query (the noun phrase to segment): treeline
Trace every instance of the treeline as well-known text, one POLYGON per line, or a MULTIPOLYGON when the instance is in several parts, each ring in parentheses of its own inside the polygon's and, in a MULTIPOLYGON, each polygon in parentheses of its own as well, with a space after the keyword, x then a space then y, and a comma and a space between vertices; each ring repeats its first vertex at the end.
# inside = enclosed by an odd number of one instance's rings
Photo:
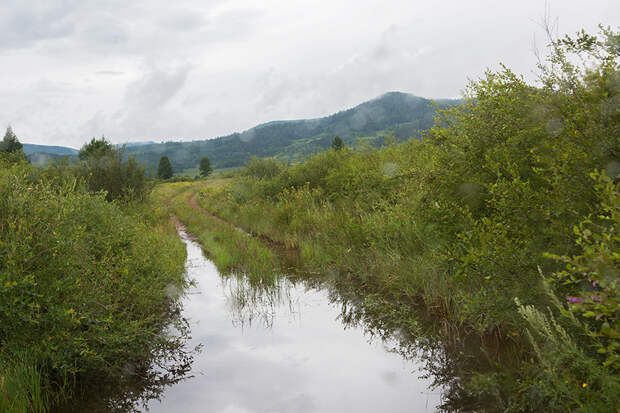
MULTIPOLYGON (((489 73, 468 86, 464 104, 442 112, 422 140, 386 145, 382 148, 334 149, 315 155, 302 164, 290 166, 268 159, 253 159, 230 183, 204 190, 199 202, 212 213, 252 232, 298 249, 306 266, 333 274, 335 269, 378 291, 397 310, 421 302, 444 323, 485 336, 491 335, 524 347, 516 372, 503 369, 484 375, 469 375, 460 381, 466 398, 490 402, 499 411, 616 411, 620 402, 620 185, 620 35, 603 28, 598 38, 584 33, 551 42, 550 59, 539 67, 540 84, 532 86, 508 69, 489 73)), ((474 410, 488 408, 471 401, 474 410)))
POLYGON ((148 185, 142 167, 132 160, 126 160, 104 140, 93 140, 81 149, 79 164, 57 164, 43 168, 29 165, 11 130, 0 146, 0 412, 39 412, 50 411, 79 395, 79 389, 94 382, 99 390, 107 383, 134 382, 147 375, 155 357, 183 345, 174 337, 163 333, 174 314, 177 295, 170 292, 182 291, 186 282, 183 274, 184 248, 166 214, 148 202, 148 185))
MULTIPOLYGON (((157 178, 164 180, 170 180, 173 176, 173 166, 168 157, 165 155, 160 158, 157 170, 157 178)), ((201 157, 199 163, 198 168, 200 175, 196 175, 193 179, 197 179, 200 177, 204 178, 211 174, 212 170, 210 160, 206 157, 201 157)), ((177 179, 180 180, 190 180, 193 178, 186 176, 178 176, 177 179)))
MULTIPOLYGON (((258 126, 243 132, 213 139, 188 142, 168 142, 159 144, 143 145, 127 148, 127 154, 133 155, 150 170, 155 173, 161 156, 166 155, 174 166, 176 171, 182 171, 193 168, 198 164, 201 157, 208 156, 213 162, 213 168, 217 169, 243 166, 252 156, 263 157, 276 157, 288 161, 299 161, 311 155, 329 148, 334 135, 339 135, 346 141, 351 143, 362 137, 375 146, 379 146, 388 132, 392 131, 397 138, 407 139, 432 126, 436 107, 430 100, 403 93, 392 92, 348 110, 326 117, 318 119, 272 122, 258 126)), ((441 108, 457 104, 459 100, 439 100, 435 103, 441 108)))

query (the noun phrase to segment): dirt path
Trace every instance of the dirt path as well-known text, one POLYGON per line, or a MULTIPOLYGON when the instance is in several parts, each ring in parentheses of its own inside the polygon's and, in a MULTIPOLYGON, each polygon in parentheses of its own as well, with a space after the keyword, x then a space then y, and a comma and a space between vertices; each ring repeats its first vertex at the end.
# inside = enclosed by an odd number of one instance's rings
POLYGON ((202 214, 214 220, 227 225, 234 227, 238 231, 248 236, 252 236, 252 234, 246 231, 242 228, 235 225, 217 216, 212 214, 200 206, 197 201, 198 193, 196 193, 190 198, 189 203, 190 207, 197 212, 202 214))
POLYGON ((236 226, 230 222, 223 219, 211 213, 200 206, 197 201, 198 193, 195 193, 189 200, 189 206, 197 212, 207 216, 212 219, 225 224, 231 226, 240 232, 247 236, 257 238, 269 244, 273 247, 277 248, 281 251, 286 250, 295 252, 296 248, 292 248, 287 246, 282 242, 273 239, 263 234, 258 234, 246 231, 244 228, 236 226))

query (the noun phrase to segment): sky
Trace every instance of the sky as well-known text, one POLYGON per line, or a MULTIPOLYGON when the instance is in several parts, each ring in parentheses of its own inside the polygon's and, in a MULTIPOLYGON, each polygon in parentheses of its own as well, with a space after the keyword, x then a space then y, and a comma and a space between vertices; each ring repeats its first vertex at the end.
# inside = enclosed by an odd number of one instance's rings
POLYGON ((268 0, 258 1, 238 0, 0 0, 0 129, 10 124, 21 142, 79 147, 89 139, 105 135, 111 142, 156 141, 206 139, 244 130, 266 121, 320 117, 351 107, 390 91, 402 91, 429 98, 459 97, 469 79, 480 79, 486 69, 497 69, 500 62, 531 81, 535 81, 536 49, 543 51, 547 42, 541 24, 547 14, 561 35, 583 29, 594 33, 599 23, 617 26, 620 21, 619 0, 554 0, 466 0, 268 0))

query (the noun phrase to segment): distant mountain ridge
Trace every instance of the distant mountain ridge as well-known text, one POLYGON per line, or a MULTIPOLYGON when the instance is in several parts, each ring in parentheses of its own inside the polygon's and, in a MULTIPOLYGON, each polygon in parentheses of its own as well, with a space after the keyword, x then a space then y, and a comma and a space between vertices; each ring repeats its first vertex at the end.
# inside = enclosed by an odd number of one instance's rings
POLYGON ((359 138, 373 145, 380 145, 388 133, 393 132, 395 137, 402 139, 417 137, 421 131, 431 127, 437 107, 443 108, 460 103, 460 100, 443 99, 434 101, 413 95, 399 92, 390 92, 349 109, 322 118, 278 121, 273 121, 258 125, 241 133, 235 133, 213 139, 184 142, 169 142, 126 147, 126 155, 135 157, 152 171, 156 170, 160 157, 166 155, 170 160, 176 173, 196 167, 201 157, 208 156, 214 168, 236 167, 245 164, 252 156, 263 157, 274 157, 287 161, 298 161, 311 154, 329 148, 335 135, 339 135, 347 145, 355 144, 359 138))
POLYGON ((31 144, 23 143, 23 150, 26 155, 31 155, 37 153, 44 153, 61 156, 68 155, 78 155, 78 150, 72 148, 60 146, 41 145, 35 144, 31 144))
POLYGON ((139 142, 127 142, 118 144, 115 146, 122 147, 122 146, 129 147, 141 146, 146 145, 154 144, 157 142, 151 141, 143 141, 139 142))

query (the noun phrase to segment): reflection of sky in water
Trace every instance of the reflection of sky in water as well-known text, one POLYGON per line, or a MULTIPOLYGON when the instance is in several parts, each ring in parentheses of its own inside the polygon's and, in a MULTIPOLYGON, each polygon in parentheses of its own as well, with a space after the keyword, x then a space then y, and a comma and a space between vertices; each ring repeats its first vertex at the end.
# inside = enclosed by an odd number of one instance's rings
POLYGON ((439 389, 429 391, 430 379, 420 379, 419 366, 386 351, 381 341, 369 342, 360 329, 344 327, 338 319, 338 309, 330 305, 325 291, 307 290, 300 286, 279 289, 284 296, 273 300, 257 299, 243 308, 235 305, 242 282, 234 279, 226 281, 220 278, 214 265, 203 258, 197 243, 189 242, 187 246, 189 263, 188 276, 198 282, 185 299, 184 313, 190 320, 193 344, 204 343, 203 352, 196 357, 193 367, 195 377, 180 383, 167 390, 161 402, 153 401, 148 404, 151 412, 347 412, 417 412, 432 411, 439 402, 439 389))

